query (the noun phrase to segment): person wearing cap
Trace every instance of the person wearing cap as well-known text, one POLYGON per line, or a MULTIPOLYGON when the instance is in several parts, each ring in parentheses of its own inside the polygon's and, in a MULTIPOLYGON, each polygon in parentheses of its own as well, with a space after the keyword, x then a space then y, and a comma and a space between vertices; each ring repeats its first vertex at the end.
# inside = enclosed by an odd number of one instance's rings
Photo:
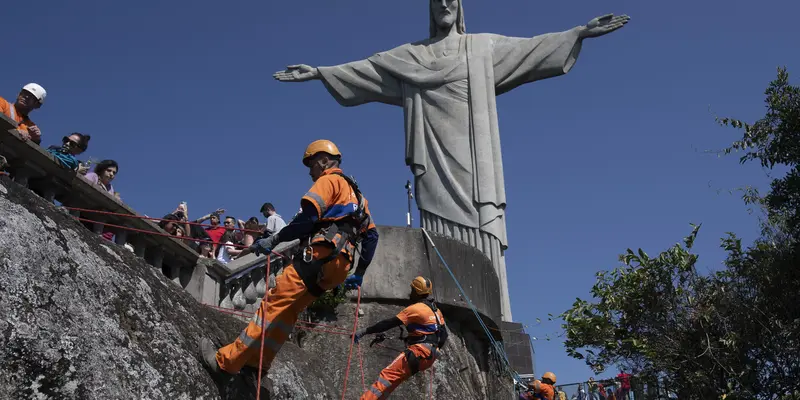
MULTIPOLYGON (((276 280, 276 285, 263 300, 249 324, 233 342, 221 348, 206 338, 200 339, 201 361, 213 374, 222 377, 239 373, 243 367, 258 368, 261 359, 264 376, 269 369, 275 357, 293 329, 299 314, 321 295, 345 282, 346 289, 359 287, 377 246, 378 234, 367 203, 354 179, 345 176, 340 168, 341 154, 335 144, 327 140, 317 140, 308 145, 302 160, 314 183, 301 200, 302 212, 280 231, 266 238, 259 239, 242 253, 268 254, 280 243, 300 239, 302 254, 297 255, 276 280), (359 262, 354 274, 348 277, 354 259, 355 249, 361 243, 359 262)), ((269 378, 264 377, 263 387, 272 390, 269 378)))
POLYGON ((34 122, 29 119, 29 113, 36 109, 40 108, 46 97, 46 92, 43 87, 35 83, 29 83, 23 87, 13 104, 0 97, 0 111, 11 119, 18 123, 17 129, 21 137, 37 144, 41 144, 41 132, 34 122))
POLYGON ((403 382, 419 372, 424 371, 431 367, 437 358, 449 335, 445 323, 444 318, 432 297, 432 282, 421 275, 412 280, 408 297, 413 303, 395 316, 377 323, 363 330, 358 331, 352 338, 356 344, 360 338, 368 334, 380 333, 404 324, 408 333, 406 340, 407 349, 402 353, 390 364, 381 371, 379 377, 359 399, 364 400, 371 400, 384 399, 403 382))
POLYGON ((62 166, 71 170, 78 170, 80 163, 76 156, 84 152, 88 147, 90 136, 79 133, 73 133, 68 136, 63 137, 62 142, 62 146, 50 146, 47 150, 62 166))

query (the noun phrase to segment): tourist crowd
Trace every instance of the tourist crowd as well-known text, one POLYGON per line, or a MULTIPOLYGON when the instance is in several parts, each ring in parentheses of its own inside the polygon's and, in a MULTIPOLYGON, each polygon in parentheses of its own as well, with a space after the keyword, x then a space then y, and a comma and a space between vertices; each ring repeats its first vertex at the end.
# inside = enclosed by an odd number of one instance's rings
POLYGON ((260 210, 266 221, 262 225, 257 217, 251 217, 245 221, 229 215, 222 217, 226 209, 218 209, 197 219, 192 220, 189 215, 188 204, 182 201, 174 211, 164 216, 159 224, 166 232, 177 237, 185 238, 186 243, 199 253, 201 257, 214 258, 225 265, 239 256, 243 248, 251 245, 258 238, 276 233, 284 227, 286 223, 271 203, 264 203, 260 210))

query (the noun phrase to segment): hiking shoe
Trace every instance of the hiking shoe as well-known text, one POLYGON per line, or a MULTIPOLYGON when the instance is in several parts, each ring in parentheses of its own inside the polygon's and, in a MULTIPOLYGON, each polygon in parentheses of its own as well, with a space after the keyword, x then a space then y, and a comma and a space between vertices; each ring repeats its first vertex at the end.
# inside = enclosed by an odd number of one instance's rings
POLYGON ((216 374, 223 372, 219 366, 216 359, 217 348, 212 341, 206 338, 201 338, 199 343, 200 351, 200 358, 203 365, 212 372, 216 374))

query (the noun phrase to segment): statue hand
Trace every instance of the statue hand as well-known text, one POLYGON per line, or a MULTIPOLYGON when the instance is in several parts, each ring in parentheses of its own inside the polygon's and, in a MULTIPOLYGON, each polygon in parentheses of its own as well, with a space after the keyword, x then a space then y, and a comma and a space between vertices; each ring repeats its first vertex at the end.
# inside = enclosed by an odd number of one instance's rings
POLYGON ((630 17, 626 15, 616 16, 612 14, 608 14, 603 16, 592 19, 581 31, 581 38, 592 38, 602 36, 619 29, 629 22, 630 17))
POLYGON ((319 78, 319 72, 316 68, 303 64, 293 65, 287 66, 287 69, 283 71, 279 71, 273 74, 273 77, 277 80, 284 82, 302 82, 319 78))

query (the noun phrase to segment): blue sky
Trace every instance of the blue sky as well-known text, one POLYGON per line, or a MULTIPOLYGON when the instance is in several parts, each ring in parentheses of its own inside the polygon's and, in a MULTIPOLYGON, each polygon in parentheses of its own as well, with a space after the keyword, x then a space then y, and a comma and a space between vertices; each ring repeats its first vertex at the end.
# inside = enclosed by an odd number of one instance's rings
MULTIPOLYGON (((289 219, 311 181, 299 160, 306 144, 317 138, 333 139, 345 154, 344 170, 358 178, 379 224, 405 225, 405 182, 412 176, 404 164, 402 111, 379 103, 346 109, 338 105, 319 83, 279 84, 270 75, 288 64, 336 65, 427 36, 427 1, 309 1, 292 3, 236 1, 225 4, 203 0, 118 2, 49 0, 40 2, 15 2, 3 5, 4 53, 11 55, 0 73, 0 95, 10 100, 27 81, 39 82, 49 91, 46 105, 31 116, 42 128, 44 145, 56 144, 63 135, 77 130, 93 136, 86 157, 115 159, 122 165, 115 185, 126 202, 142 213, 160 217, 185 199, 194 218, 222 206, 241 219, 256 215, 261 202, 271 201, 289 219)), ((586 297, 597 270, 615 267, 618 254, 628 247, 642 247, 651 254, 667 248, 689 232, 689 222, 704 223, 697 245, 702 267, 717 268, 724 254, 718 249, 719 237, 731 230, 751 240, 758 224, 731 189, 745 185, 763 186, 769 179, 758 166, 739 166, 737 157, 720 158, 705 151, 724 148, 738 133, 715 126, 713 113, 753 120, 763 114, 763 90, 783 64, 798 82, 800 59, 798 51, 800 1, 588 1, 557 2, 464 0, 467 31, 523 36, 566 30, 605 13, 628 13, 633 19, 623 30, 585 43, 576 67, 566 76, 534 83, 501 96, 498 101, 508 200, 508 271, 514 317, 539 338, 560 331, 555 321, 535 326, 535 319, 565 311, 577 297, 586 297)), ((560 339, 536 342, 537 373, 552 369, 564 383, 587 379, 592 374, 582 362, 566 357, 560 339)))

